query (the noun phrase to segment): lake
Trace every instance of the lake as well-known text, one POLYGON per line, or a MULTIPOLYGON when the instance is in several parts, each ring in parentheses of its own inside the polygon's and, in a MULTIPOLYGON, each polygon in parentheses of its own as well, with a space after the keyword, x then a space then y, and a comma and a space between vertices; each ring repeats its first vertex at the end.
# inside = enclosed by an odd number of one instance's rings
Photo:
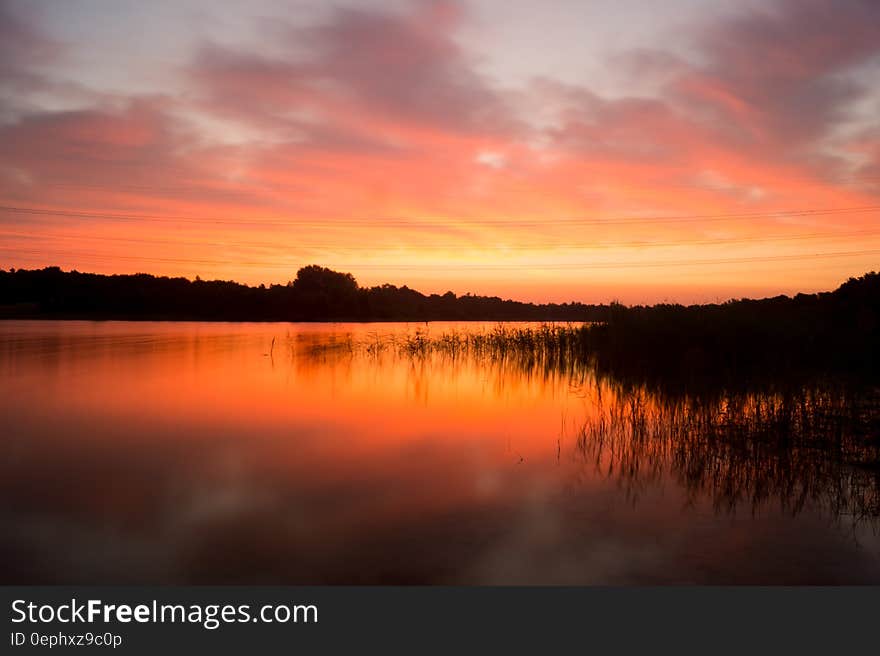
POLYGON ((485 354, 481 357, 440 349, 417 354, 405 346, 418 340, 496 330, 496 324, 335 324, 37 321, 0 321, 0 411, 4 456, 0 462, 2 527, 0 558, 4 583, 171 583, 704 584, 880 584, 879 470, 859 464, 861 447, 851 433, 876 427, 876 405, 855 405, 833 391, 809 389, 795 396, 755 391, 717 399, 666 399, 647 389, 620 384, 585 369, 574 371, 485 354))

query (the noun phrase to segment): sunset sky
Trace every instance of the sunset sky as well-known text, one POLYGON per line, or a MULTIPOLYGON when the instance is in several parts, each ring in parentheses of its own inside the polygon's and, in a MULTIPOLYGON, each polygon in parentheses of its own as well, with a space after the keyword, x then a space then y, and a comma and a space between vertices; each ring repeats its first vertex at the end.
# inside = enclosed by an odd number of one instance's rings
POLYGON ((364 285, 389 282, 431 292, 481 293, 539 301, 700 301, 831 289, 847 278, 880 267, 880 3, 876 0, 665 0, 650 0, 291 1, 0 0, 0 267, 56 266, 105 273, 139 272, 284 284, 303 265, 315 263, 350 272, 364 285))

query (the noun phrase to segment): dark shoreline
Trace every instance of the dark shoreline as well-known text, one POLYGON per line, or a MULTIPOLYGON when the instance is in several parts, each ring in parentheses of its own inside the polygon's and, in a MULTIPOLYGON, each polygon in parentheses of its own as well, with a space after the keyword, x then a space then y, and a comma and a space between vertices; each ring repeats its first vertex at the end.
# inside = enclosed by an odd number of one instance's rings
POLYGON ((445 319, 365 319, 361 318, 305 319, 256 319, 244 318, 240 319, 228 318, 219 319, 203 318, 137 316, 133 317, 83 315, 62 315, 52 314, 30 315, 3 315, 0 307, 0 321, 57 321, 130 322, 161 322, 166 323, 179 322, 202 323, 257 323, 261 324, 276 323, 319 324, 367 324, 390 323, 430 324, 443 323, 502 323, 507 324, 516 323, 583 324, 600 323, 596 322, 554 318, 538 319, 455 318, 445 319))
MULTIPOLYGON (((291 323, 470 322, 538 322, 577 325, 568 331, 537 336, 551 352, 565 351, 559 366, 588 359, 600 369, 625 378, 696 388, 754 380, 845 375, 873 381, 880 373, 880 273, 870 273, 846 282, 832 292, 689 306, 662 304, 646 306, 563 304, 531 304, 491 297, 422 294, 405 286, 360 287, 352 276, 312 265, 301 269, 290 284, 255 288, 231 282, 159 278, 145 274, 106 276, 62 271, 58 269, 0 271, 0 312, 5 319, 118 321, 291 323)), ((498 345, 505 354, 531 354, 534 336, 520 335, 498 345)))
POLYGON ((367 288, 359 286, 353 276, 313 265, 299 270, 295 279, 286 284, 254 287, 230 281, 207 281, 152 276, 147 274, 103 275, 60 270, 57 266, 36 270, 0 271, 0 318, 28 318, 211 321, 334 321, 357 322, 394 321, 551 321, 579 322, 604 320, 611 305, 589 305, 581 303, 556 303, 536 304, 486 296, 443 294, 423 294, 406 286, 382 285, 367 288))

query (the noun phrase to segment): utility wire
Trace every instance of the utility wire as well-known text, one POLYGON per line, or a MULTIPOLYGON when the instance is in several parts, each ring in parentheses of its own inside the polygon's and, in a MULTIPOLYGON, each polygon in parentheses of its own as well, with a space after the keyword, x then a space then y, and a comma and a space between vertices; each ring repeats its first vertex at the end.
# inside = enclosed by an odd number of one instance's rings
MULTIPOLYGON (((455 263, 455 269, 480 270, 570 270, 604 268, 676 267, 698 265, 778 262, 872 255, 880 254, 880 249, 865 249, 861 250, 767 256, 681 260, 618 262, 557 263, 483 264, 455 263)), ((110 255, 98 253, 75 253, 79 257, 102 259, 106 261, 121 260, 225 266, 274 268, 292 266, 292 262, 264 262, 205 260, 186 258, 166 258, 130 255, 110 255)), ((403 264, 376 264, 372 263, 337 265, 352 269, 406 270, 439 268, 448 269, 451 265, 447 263, 435 264, 419 262, 403 264)), ((20 255, 49 255, 65 257, 72 254, 67 251, 21 250, 4 247, 0 247, 0 252, 9 252, 20 255)))
POLYGON ((792 218, 874 212, 880 211, 880 205, 818 209, 808 209, 734 213, 648 216, 644 217, 624 217, 609 219, 567 218, 534 220, 497 219, 477 220, 450 219, 446 220, 417 220, 390 218, 328 219, 324 221, 308 220, 289 220, 245 218, 239 219, 120 213, 92 212, 4 205, 0 205, 0 211, 30 215, 131 221, 239 225, 283 226, 333 228, 370 227, 407 227, 418 228, 435 226, 439 227, 534 226, 545 227, 555 225, 603 225, 607 226, 664 223, 675 223, 792 218))
MULTIPOLYGON (((433 241, 429 243, 381 244, 339 245, 306 243, 300 242, 295 245, 298 249, 341 251, 392 251, 416 248, 443 249, 497 250, 504 251, 516 250, 535 251, 552 249, 565 250, 586 250, 591 249, 677 247, 699 245, 718 245, 823 239, 831 240, 880 236, 880 230, 860 230, 845 232, 808 233, 784 235, 766 235, 751 237, 711 238, 690 240, 650 241, 641 240, 610 242, 594 242, 576 243, 564 242, 519 244, 491 243, 482 244, 461 242, 453 244, 439 244, 433 241)), ((1 231, 0 235, 27 240, 77 240, 169 245, 182 245, 227 248, 254 248, 277 249, 290 247, 282 242, 254 242, 250 241, 218 242, 128 237, 116 237, 101 235, 67 234, 48 234, 1 231)))

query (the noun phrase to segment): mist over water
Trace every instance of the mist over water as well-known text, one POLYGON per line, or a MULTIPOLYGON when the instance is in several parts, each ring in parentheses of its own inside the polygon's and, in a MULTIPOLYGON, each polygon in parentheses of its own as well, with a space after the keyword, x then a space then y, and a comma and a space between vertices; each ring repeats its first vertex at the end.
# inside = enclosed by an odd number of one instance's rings
POLYGON ((0 395, 4 456, 0 461, 0 560, 5 583, 533 583, 572 584, 743 583, 880 583, 880 482, 878 389, 820 382, 675 394, 596 371, 588 362, 564 362, 517 351, 461 349, 467 335, 492 335, 498 324, 270 324, 0 321, 0 395))

